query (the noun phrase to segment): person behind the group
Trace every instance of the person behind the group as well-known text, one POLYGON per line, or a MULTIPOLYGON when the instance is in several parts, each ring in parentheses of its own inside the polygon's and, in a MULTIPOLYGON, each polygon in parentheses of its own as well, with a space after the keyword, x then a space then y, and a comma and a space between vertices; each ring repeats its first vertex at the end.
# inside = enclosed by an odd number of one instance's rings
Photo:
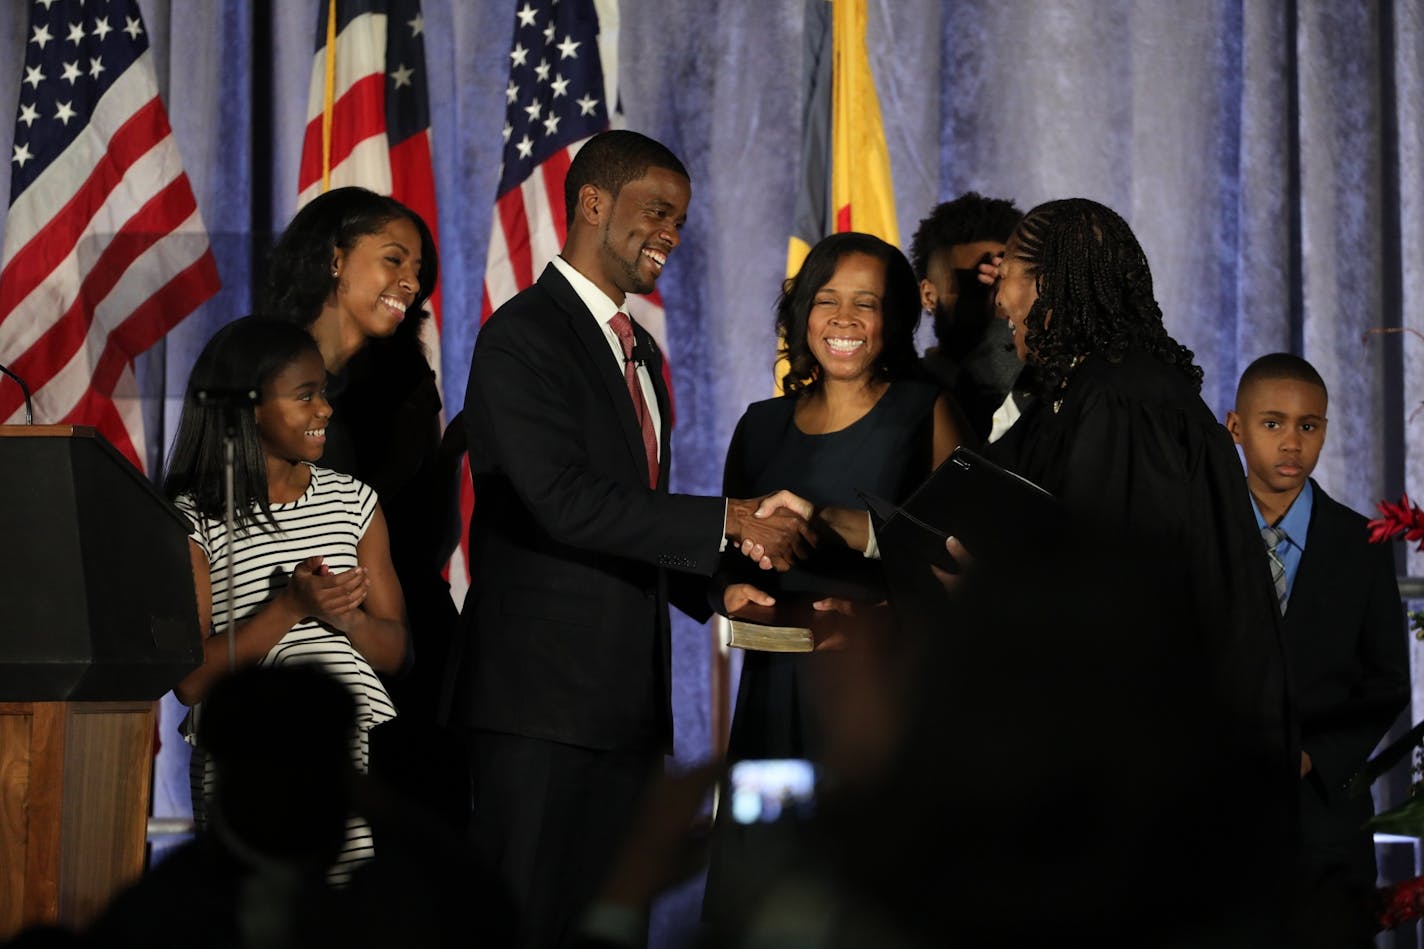
MULTIPOLYGON (((1038 394, 1021 420, 987 450, 990 458, 1049 491, 1061 505, 1067 527, 1058 537, 1024 537, 1011 564, 986 564, 986 586, 999 594, 978 603, 979 635, 957 636, 943 644, 952 655, 932 665, 982 676, 1003 660, 1015 664, 1018 706, 1001 714, 981 708, 983 745, 969 735, 959 748, 1016 772, 1057 762, 1025 788, 1049 779, 1055 797, 1023 805, 1039 817, 1071 799, 1081 822, 1067 841, 1031 836, 1030 847, 1050 846, 1079 883, 1125 893, 1116 918, 1143 920, 1166 911, 1165 894, 1174 893, 1173 928, 1203 943, 1271 945, 1280 937, 1282 881, 1293 841, 1296 757, 1278 618, 1235 447, 1198 394, 1203 372, 1164 326, 1146 255, 1124 219, 1090 199, 1049 201, 1029 211, 1006 245, 996 292, 996 309, 1008 321, 1017 353, 1038 371, 1038 394), (1043 723, 1035 762, 1004 759, 1025 708, 1043 723), (1172 857, 1152 881, 1139 873, 1154 840, 1172 839, 1172 857), (1012 647, 1000 645, 991 630, 1002 627, 1032 634, 1012 647)), ((1064 908, 1086 926, 1100 906, 1085 896, 1064 908)), ((991 707, 1000 702, 976 679, 961 687, 991 707)), ((1055 864, 1029 862, 1037 874, 1055 864)))
POLYGON ((473 351, 464 414, 477 504, 470 525, 472 584, 460 619, 465 647, 452 717, 469 727, 475 788, 472 842, 491 877, 506 887, 519 910, 523 945, 552 946, 571 938, 577 914, 606 872, 641 791, 672 746, 669 600, 703 619, 710 613, 704 594, 724 537, 763 545, 763 565, 783 567, 804 554, 811 534, 801 515, 783 511, 756 518, 759 502, 669 493, 671 414, 656 341, 623 312, 627 294, 651 292, 680 241, 692 189, 686 168, 665 146, 636 132, 617 130, 592 137, 573 159, 565 180, 565 246, 533 285, 499 308, 482 328, 473 351))
POLYGON ((1244 455, 1247 481, 1281 607, 1284 639, 1301 733, 1299 801, 1302 832, 1295 920, 1297 946, 1372 946, 1375 923, 1369 907, 1378 876, 1372 835, 1363 825, 1374 813, 1370 794, 1350 795, 1345 787, 1409 701, 1409 660, 1391 547, 1369 544, 1365 518, 1329 497, 1311 477, 1326 439, 1328 394, 1324 381, 1308 361, 1286 352, 1260 356, 1244 371, 1225 424, 1244 455))
MULTIPOLYGON (((367 768, 369 730, 396 712, 376 672, 397 670, 408 648, 401 593, 390 559, 385 521, 373 490, 356 479, 315 465, 321 455, 332 410, 325 397, 326 373, 316 342, 298 326, 247 316, 222 327, 204 347, 192 370, 164 485, 165 492, 191 521, 190 546, 204 639, 202 664, 179 682, 173 691, 185 705, 196 706, 229 668, 227 632, 230 624, 236 665, 317 663, 349 689, 357 702, 357 732, 351 748, 356 766, 367 768), (226 530, 224 433, 234 432, 234 535, 226 530), (226 579, 229 565, 234 573, 230 600, 226 579), (255 406, 239 394, 258 392, 255 406)), ((339 880, 372 854, 369 828, 353 817, 333 875, 339 880)), ((192 758, 194 814, 203 827, 213 779, 212 765, 199 744, 192 758)))
MULTIPOLYGON (((324 466, 357 477, 377 491, 388 523, 391 553, 406 602, 414 661, 403 675, 388 678, 388 688, 400 708, 403 727, 434 722, 457 611, 441 572, 452 541, 458 537, 455 470, 441 463, 441 397, 421 339, 421 328, 431 316, 425 305, 435 290, 439 258, 429 228, 415 212, 394 199, 359 187, 339 187, 317 196, 299 210, 276 242, 257 312, 303 326, 318 343, 326 370, 333 375, 329 397, 335 412, 321 460, 324 466)), ((412 760, 415 772, 432 777, 429 766, 412 760)))
MULTIPOLYGON (((902 252, 875 236, 855 232, 831 235, 814 245, 796 276, 787 281, 776 308, 776 323, 787 364, 782 396, 750 404, 738 424, 728 450, 723 489, 730 496, 759 496, 783 486, 816 505, 827 520, 816 555, 786 574, 762 576, 746 558, 728 550, 713 582, 714 600, 730 616, 749 604, 789 604, 797 595, 832 596, 878 602, 886 596, 879 561, 867 558, 871 539, 862 491, 896 502, 904 499, 960 442, 972 437, 951 396, 919 377, 914 335, 921 313, 914 274, 902 252)), ((834 697, 824 695, 824 655, 749 651, 744 654, 727 752, 728 758, 806 758, 822 763, 834 697)), ((776 830, 739 827, 722 815, 714 841, 704 914, 725 923, 764 877, 775 873, 776 830)))
POLYGON ((1003 254, 1005 243, 1023 214, 1010 200, 986 197, 972 190, 937 206, 920 223, 911 243, 909 257, 919 284, 921 306, 931 315, 937 344, 926 351, 921 364, 927 373, 959 403, 979 443, 990 439, 995 412, 1011 393, 1023 367, 1014 354, 1005 323, 994 318, 992 288, 980 278, 982 265, 993 262, 1003 254))

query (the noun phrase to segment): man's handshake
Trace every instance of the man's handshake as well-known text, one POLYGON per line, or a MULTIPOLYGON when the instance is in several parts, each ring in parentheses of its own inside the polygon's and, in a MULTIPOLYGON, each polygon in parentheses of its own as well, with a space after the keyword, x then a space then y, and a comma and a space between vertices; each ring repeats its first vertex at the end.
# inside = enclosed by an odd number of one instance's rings
POLYGON ((808 522, 814 514, 813 505, 789 491, 784 490, 760 499, 727 499, 725 534, 742 553, 758 563, 762 569, 788 570, 794 563, 809 556, 818 540, 808 522))

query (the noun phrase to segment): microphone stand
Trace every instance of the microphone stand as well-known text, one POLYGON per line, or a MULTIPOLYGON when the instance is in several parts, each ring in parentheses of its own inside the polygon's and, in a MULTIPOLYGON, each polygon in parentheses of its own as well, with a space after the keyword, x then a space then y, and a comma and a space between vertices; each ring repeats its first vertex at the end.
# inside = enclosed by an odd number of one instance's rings
POLYGON ((225 632, 229 673, 235 670, 235 629, 236 621, 234 550, 235 546, 235 452, 239 412, 246 410, 257 403, 259 393, 255 390, 209 388, 197 390, 196 397, 201 404, 219 406, 224 414, 223 445, 224 469, 224 517, 227 545, 224 583, 227 608, 225 632))
POLYGON ((0 373, 12 379, 20 388, 24 397, 25 407, 25 425, 33 425, 33 417, 31 392, 24 380, 17 374, 4 365, 0 363, 0 373))

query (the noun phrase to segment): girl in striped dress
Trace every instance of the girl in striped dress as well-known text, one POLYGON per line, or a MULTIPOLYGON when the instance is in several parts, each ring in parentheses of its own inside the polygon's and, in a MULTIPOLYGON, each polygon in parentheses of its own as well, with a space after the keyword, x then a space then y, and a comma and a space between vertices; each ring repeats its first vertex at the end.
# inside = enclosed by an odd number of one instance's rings
MULTIPOLYGON (((322 454, 330 408, 325 396, 326 374, 317 344, 300 327, 250 316, 222 327, 199 355, 191 374, 164 490, 193 523, 190 545, 202 629, 206 632, 203 663, 174 688, 177 698, 193 708, 184 729, 191 742, 204 693, 229 667, 225 630, 233 621, 236 665, 306 663, 319 665, 351 691, 357 703, 357 726, 352 749, 356 768, 366 771, 368 729, 395 716, 395 708, 376 673, 400 670, 406 658, 408 638, 401 591, 390 561, 385 521, 373 491, 359 480, 314 465, 322 454), (223 433, 229 426, 235 434, 234 471, 235 529, 231 539, 225 527, 223 433), (257 391, 257 404, 226 407, 233 393, 257 391), (229 561, 235 574, 231 602, 225 585, 229 561)), ((194 816, 199 827, 224 832, 220 814, 211 812, 212 767, 201 747, 195 747, 192 762, 194 816)), ((329 877, 338 884, 373 854, 370 829, 360 818, 348 818, 346 841, 329 877)))

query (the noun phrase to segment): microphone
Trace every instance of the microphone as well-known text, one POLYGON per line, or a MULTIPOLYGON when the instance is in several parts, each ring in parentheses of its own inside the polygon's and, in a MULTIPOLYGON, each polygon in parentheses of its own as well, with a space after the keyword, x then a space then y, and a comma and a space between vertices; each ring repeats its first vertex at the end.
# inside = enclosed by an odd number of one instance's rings
POLYGON ((635 336, 634 346, 630 356, 624 357, 625 365, 631 363, 636 366, 646 368, 653 354, 650 348, 645 348, 642 339, 635 336))
POLYGON ((33 416, 31 394, 30 389, 21 377, 4 365, 0 363, 0 373, 12 379, 20 387, 24 397, 25 405, 25 423, 33 426, 33 416))

